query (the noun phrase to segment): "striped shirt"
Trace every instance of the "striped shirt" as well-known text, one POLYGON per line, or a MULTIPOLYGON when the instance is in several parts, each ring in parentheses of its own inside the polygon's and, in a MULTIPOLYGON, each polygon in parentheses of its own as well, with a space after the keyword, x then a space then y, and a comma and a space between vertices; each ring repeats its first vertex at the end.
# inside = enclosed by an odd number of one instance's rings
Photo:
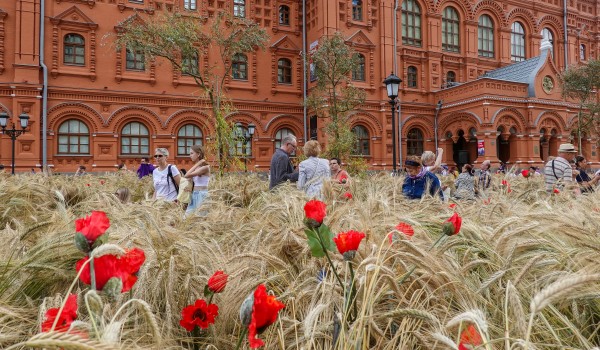
POLYGON ((567 182, 570 183, 573 181, 572 177, 573 173, 571 164, 565 159, 561 157, 556 157, 555 159, 548 162, 545 166, 544 170, 546 191, 550 193, 556 188, 562 189, 567 182))

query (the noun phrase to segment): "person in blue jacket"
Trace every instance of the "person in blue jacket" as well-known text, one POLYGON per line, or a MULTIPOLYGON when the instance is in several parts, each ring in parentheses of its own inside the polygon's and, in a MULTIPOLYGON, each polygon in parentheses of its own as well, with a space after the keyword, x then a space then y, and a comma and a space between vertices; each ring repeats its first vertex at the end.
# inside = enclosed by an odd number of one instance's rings
POLYGON ((405 162, 405 164, 407 175, 404 181, 402 188, 403 195, 410 199, 420 199, 425 195, 438 196, 441 198, 442 194, 440 181, 437 176, 425 169, 422 164, 419 156, 409 156, 405 162))

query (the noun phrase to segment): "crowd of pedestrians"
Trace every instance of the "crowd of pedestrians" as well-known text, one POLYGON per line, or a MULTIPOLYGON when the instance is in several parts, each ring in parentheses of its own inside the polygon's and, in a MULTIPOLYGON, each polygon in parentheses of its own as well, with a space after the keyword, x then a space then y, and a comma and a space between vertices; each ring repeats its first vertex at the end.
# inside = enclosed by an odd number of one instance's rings
MULTIPOLYGON (((438 148, 436 153, 427 150, 420 156, 408 156, 404 163, 405 176, 402 188, 403 195, 410 199, 418 199, 429 196, 446 200, 474 200, 478 197, 486 198, 492 187, 492 163, 487 159, 480 164, 477 174, 473 165, 465 164, 460 167, 460 172, 442 163, 443 149, 438 148)), ((207 211, 199 209, 209 195, 210 166, 202 146, 194 144, 190 151, 190 159, 194 165, 187 171, 178 169, 176 165, 169 163, 169 151, 165 148, 156 148, 153 156, 155 165, 151 163, 149 158, 143 157, 136 172, 139 179, 151 176, 154 189, 153 199, 176 203, 180 203, 185 210, 186 215, 204 215, 207 211)), ((321 147, 318 141, 312 140, 305 143, 303 153, 306 158, 299 163, 298 167, 294 167, 291 158, 297 151, 297 138, 289 133, 282 139, 281 147, 276 150, 271 159, 269 177, 269 189, 273 190, 279 185, 288 182, 293 183, 310 198, 324 199, 325 184, 331 184, 342 191, 349 191, 350 177, 347 171, 342 168, 342 161, 337 157, 326 159, 321 157, 321 147)), ((584 156, 576 156, 577 151, 571 143, 560 144, 556 156, 550 158, 541 171, 535 167, 531 167, 520 174, 512 173, 504 162, 499 163, 496 172, 508 176, 544 176, 545 188, 548 193, 557 193, 561 191, 572 191, 577 194, 594 192, 600 181, 600 170, 591 177, 587 172, 588 165, 584 156)), ((119 188, 114 194, 123 204, 132 200, 128 188, 119 188)), ((83 176, 87 174, 85 166, 79 165, 74 176, 83 176)), ((118 171, 128 171, 125 163, 121 163, 118 171)), ((346 198, 351 198, 350 192, 345 192, 346 198)))

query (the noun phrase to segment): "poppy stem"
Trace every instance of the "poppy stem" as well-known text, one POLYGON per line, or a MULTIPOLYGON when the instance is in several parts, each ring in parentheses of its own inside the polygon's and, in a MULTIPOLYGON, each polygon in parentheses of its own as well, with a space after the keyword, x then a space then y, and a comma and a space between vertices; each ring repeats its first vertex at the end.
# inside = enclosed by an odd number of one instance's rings
POLYGON ((94 262, 94 258, 90 257, 90 268, 91 284, 91 288, 92 290, 96 290, 96 282, 95 271, 94 262))
POLYGON ((356 297, 356 296, 355 275, 353 269, 353 267, 351 261, 348 261, 349 269, 350 269, 351 281, 350 280, 351 286, 350 299, 351 305, 352 303, 353 313, 351 319, 352 323, 356 318, 357 314, 356 297))
POLYGON ((324 252, 327 259, 330 264, 332 270, 336 278, 342 289, 343 290, 345 290, 344 284, 338 274, 325 248, 322 243, 321 243, 324 252))
POLYGON ((212 302, 213 297, 215 293, 211 293, 210 298, 209 296, 208 304, 210 305, 212 302))
POLYGON ((437 240, 429 249, 428 251, 430 251, 436 247, 446 235, 444 234, 442 234, 437 240))
POLYGON ((247 332, 247 328, 245 327, 244 327, 240 334, 237 345, 236 346, 235 350, 239 350, 243 340, 247 332))
MULTIPOLYGON (((412 267, 410 271, 405 274, 400 280, 398 283, 399 285, 403 283, 408 277, 410 277, 415 270, 417 266, 416 265, 412 267)), ((442 234, 437 240, 427 251, 430 251, 436 247, 446 235, 444 234, 442 234)))
POLYGON ((193 349, 195 350, 199 350, 199 347, 198 340, 200 337, 200 328, 197 326, 195 326, 192 333, 193 340, 192 338, 193 345, 193 349))

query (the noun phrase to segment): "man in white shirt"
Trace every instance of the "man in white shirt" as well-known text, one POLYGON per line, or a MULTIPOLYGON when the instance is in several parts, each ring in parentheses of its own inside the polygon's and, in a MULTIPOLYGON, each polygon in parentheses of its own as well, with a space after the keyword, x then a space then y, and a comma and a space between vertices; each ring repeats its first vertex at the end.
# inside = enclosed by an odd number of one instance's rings
POLYGON ((573 144, 567 143, 559 145, 558 156, 546 163, 544 171, 546 191, 549 193, 553 192, 555 188, 561 190, 564 186, 572 187, 573 183, 573 171, 571 163, 573 160, 577 152, 573 144))

